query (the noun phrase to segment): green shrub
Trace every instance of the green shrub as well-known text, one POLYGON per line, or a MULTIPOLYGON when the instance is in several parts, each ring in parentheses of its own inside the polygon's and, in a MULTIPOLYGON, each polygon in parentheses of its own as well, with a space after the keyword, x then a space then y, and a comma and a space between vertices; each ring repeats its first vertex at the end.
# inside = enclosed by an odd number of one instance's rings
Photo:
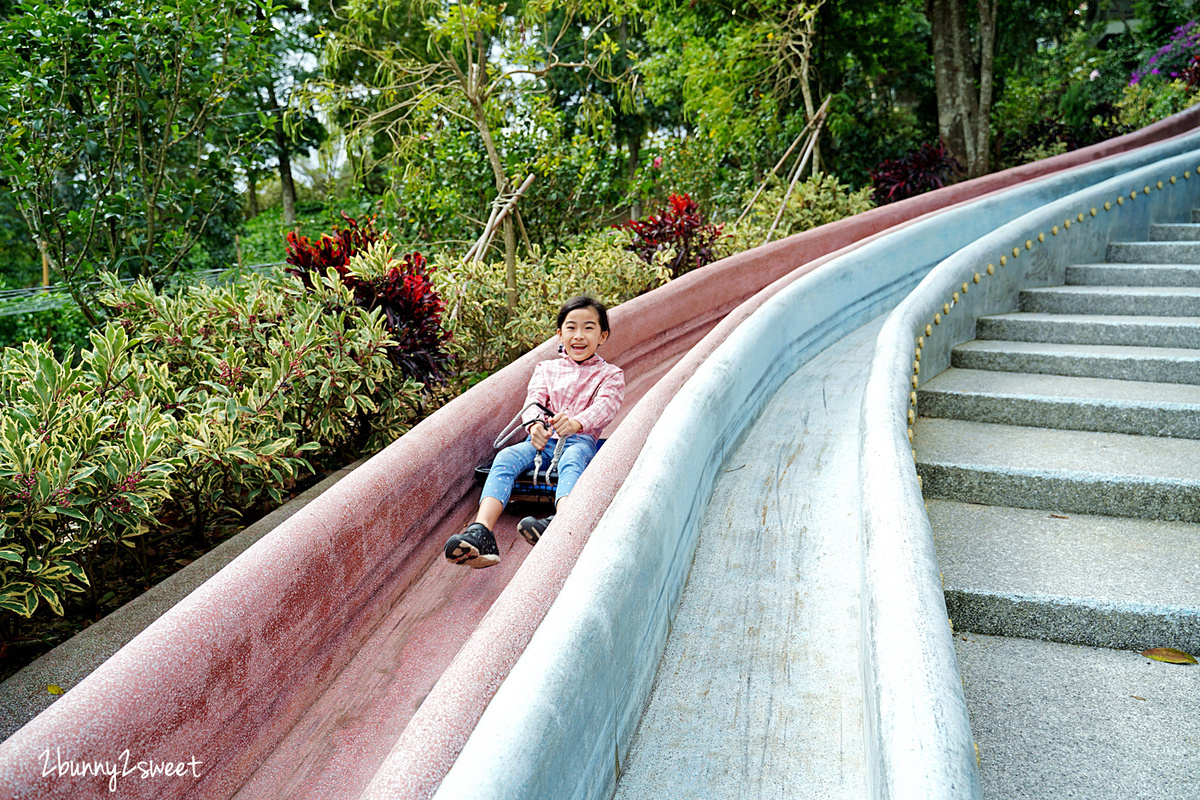
MULTIPOLYGON (((785 210, 772 237, 773 241, 869 210, 874 207, 871 185, 855 191, 839 182, 833 174, 823 173, 798 183, 789 197, 785 210)), ((718 244, 723 256, 727 256, 763 244, 783 200, 786 187, 778 183, 763 191, 749 212, 737 225, 729 229, 729 235, 718 244)), ((748 193, 743 199, 743 208, 752 195, 748 193)))
POLYGON ((518 285, 521 289, 517 313, 512 320, 506 319, 506 284, 504 263, 466 262, 440 255, 434 260, 433 281, 447 309, 441 321, 452 336, 449 345, 462 373, 488 373, 506 364, 513 354, 530 350, 553 334, 558 308, 573 295, 588 294, 611 307, 669 281, 669 265, 675 254, 671 248, 656 254, 651 264, 624 248, 630 237, 621 231, 610 229, 579 239, 574 246, 547 255, 535 246, 533 254, 517 263, 518 285))
POLYGON ((0 608, 28 618, 42 601, 61 616, 65 594, 82 592, 90 581, 81 561, 102 542, 135 546, 135 538, 154 524, 154 514, 167 497, 170 478, 181 462, 169 456, 177 430, 177 421, 154 406, 144 393, 148 385, 167 381, 165 366, 135 360, 123 329, 111 325, 103 334, 92 333, 93 350, 84 355, 85 366, 74 368, 57 360, 46 344, 29 342, 19 349, 7 348, 0 359, 0 392, 4 399, 0 433, 0 608))
POLYGON ((1123 90, 1122 97, 1116 104, 1119 114, 1118 123, 1126 128, 1135 130, 1166 118, 1200 102, 1200 91, 1190 88, 1185 81, 1176 79, 1168 82, 1142 83, 1128 86, 1123 90))
MULTIPOLYGON (((61 295, 61 306, 21 313, 16 313, 0 316, 0 347, 19 347, 25 341, 42 341, 51 343, 55 354, 60 360, 66 358, 68 353, 80 351, 87 347, 91 328, 78 306, 69 296, 61 295)), ((28 304, 38 298, 34 297, 0 301, 0 307, 9 308, 28 304)))
POLYGON ((91 590, 94 599, 113 561, 128 552, 141 563, 139 536, 151 530, 173 536, 169 522, 185 526, 198 541, 278 502, 299 477, 313 472, 313 459, 335 466, 390 443, 411 425, 421 386, 403 376, 388 358, 389 339, 379 314, 355 306, 350 292, 333 273, 308 289, 281 275, 259 276, 225 287, 194 286, 174 294, 160 293, 144 280, 129 287, 106 275, 103 299, 113 319, 90 337, 91 348, 58 361, 45 343, 30 343, 0 355, 0 515, 0 607, 27 618, 43 603, 61 615, 64 595, 91 590))

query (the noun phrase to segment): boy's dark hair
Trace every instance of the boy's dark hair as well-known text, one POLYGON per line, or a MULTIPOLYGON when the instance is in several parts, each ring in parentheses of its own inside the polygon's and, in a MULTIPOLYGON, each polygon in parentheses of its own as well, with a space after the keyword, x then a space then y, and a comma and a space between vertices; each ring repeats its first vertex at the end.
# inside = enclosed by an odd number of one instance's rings
POLYGON ((595 309, 599 317, 601 332, 609 332, 609 324, 606 307, 598 301, 588 296, 581 295, 573 297, 562 306, 557 317, 557 328, 561 329, 569 313, 576 310, 587 308, 595 309))

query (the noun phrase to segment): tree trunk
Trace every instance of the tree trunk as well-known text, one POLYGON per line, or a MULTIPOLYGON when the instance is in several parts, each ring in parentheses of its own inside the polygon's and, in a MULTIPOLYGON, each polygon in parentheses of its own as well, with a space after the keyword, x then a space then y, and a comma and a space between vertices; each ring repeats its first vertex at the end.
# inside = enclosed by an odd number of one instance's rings
POLYGON ((931 24, 940 138, 948 150, 965 167, 968 177, 976 177, 989 171, 990 113, 992 96, 995 26, 999 0, 977 0, 979 19, 976 34, 976 47, 972 45, 971 28, 965 0, 926 0, 925 13, 931 24))
MULTIPOLYGON (((641 128, 631 132, 628 140, 629 158, 627 171, 629 184, 632 186, 636 180, 640 157, 640 147, 642 136, 641 128)), ((636 196, 631 203, 630 214, 630 219, 635 220, 641 217, 641 206, 640 201, 636 196)))
POLYGON ((295 189, 292 172, 288 143, 281 118, 279 114, 280 110, 273 85, 268 84, 268 95, 271 113, 275 116, 274 129, 274 137, 277 149, 278 165, 281 182, 281 191, 284 223, 291 226, 296 222, 295 209, 295 189))

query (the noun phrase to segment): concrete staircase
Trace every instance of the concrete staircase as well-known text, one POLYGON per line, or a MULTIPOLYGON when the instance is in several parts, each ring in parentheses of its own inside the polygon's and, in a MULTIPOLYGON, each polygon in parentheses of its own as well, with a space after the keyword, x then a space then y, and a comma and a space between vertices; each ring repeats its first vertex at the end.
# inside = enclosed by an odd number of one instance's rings
POLYGON ((1171 646, 1200 656, 1200 215, 1193 211, 1193 224, 1151 225, 1150 242, 1111 243, 1106 263, 1069 266, 1065 285, 1021 291, 1019 312, 979 318, 975 339, 954 349, 950 368, 920 389, 914 441, 977 744, 985 798, 1200 796, 1200 669, 1152 662, 1134 651, 1171 646))

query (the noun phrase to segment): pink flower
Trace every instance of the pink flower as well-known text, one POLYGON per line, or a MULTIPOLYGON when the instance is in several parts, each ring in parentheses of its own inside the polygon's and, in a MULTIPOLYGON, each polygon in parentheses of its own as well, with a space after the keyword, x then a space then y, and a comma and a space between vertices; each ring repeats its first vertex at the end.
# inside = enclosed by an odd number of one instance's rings
POLYGON ((658 156, 653 160, 652 167, 656 169, 661 167, 662 163, 662 157, 658 156))

